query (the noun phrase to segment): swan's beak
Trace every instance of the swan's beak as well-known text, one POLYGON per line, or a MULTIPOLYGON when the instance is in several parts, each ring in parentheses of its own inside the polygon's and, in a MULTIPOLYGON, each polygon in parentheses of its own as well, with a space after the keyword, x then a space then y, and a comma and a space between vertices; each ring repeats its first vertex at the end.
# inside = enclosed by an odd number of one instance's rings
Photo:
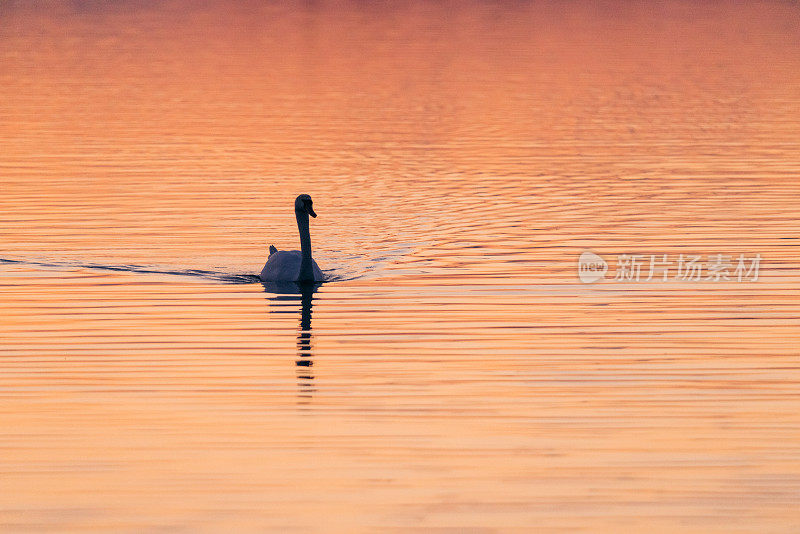
POLYGON ((311 217, 316 218, 317 216, 312 207, 311 206, 307 206, 307 210, 311 217))

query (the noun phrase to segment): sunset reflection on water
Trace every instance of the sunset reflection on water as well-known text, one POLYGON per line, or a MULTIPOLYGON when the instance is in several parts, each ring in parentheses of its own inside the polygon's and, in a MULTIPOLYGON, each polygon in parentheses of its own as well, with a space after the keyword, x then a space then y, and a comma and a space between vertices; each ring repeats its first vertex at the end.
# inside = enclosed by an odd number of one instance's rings
POLYGON ((0 486, 0 528, 13 530, 426 532, 578 531, 791 532, 798 522, 800 415, 798 400, 800 141, 800 10, 795 3, 698 4, 486 2, 292 3, 166 2, 6 2, 0 5, 0 255, 0 486), (578 281, 577 260, 587 250, 612 259, 622 254, 762 256, 758 281, 578 281), (315 258, 333 281, 311 288, 278 288, 255 281, 270 246, 298 249, 292 199, 309 192, 319 215, 310 225, 315 258))

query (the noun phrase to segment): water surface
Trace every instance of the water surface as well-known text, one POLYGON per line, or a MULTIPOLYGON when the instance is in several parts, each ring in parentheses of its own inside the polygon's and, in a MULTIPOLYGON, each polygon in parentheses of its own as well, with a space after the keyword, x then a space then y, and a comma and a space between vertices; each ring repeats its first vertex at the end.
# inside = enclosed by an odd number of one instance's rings
POLYGON ((11 531, 237 531, 620 532, 795 532, 800 521, 800 366, 800 241, 800 11, 795 3, 709 4, 386 3, 303 3, 266 7, 254 2, 89 2, 0 5, 0 508, 0 526, 11 531), (579 283, 576 258, 586 249, 613 260, 620 254, 762 255, 758 281, 579 283), (301 192, 312 194, 319 217, 311 222, 315 257, 334 281, 296 294, 254 281, 270 246, 298 248, 291 202, 301 192))

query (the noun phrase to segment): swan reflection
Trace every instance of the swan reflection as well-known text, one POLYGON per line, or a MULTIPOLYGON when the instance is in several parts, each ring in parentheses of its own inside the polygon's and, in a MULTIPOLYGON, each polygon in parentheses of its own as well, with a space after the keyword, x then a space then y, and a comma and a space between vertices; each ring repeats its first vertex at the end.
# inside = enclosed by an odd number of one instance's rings
POLYGON ((268 300, 276 304, 270 308, 270 313, 297 313, 297 308, 292 303, 300 302, 300 318, 296 344, 297 356, 295 361, 298 389, 298 398, 301 403, 308 403, 316 390, 314 385, 312 341, 313 337, 311 323, 313 299, 314 294, 321 284, 317 283, 270 282, 262 282, 265 292, 269 294, 268 300))

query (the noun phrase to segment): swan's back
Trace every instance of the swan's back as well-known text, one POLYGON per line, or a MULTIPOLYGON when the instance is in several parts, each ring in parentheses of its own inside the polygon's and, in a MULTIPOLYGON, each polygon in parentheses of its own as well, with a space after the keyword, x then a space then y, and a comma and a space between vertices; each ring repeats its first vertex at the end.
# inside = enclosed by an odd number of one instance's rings
MULTIPOLYGON (((260 277, 262 281, 290 281, 294 282, 298 280, 302 258, 301 251, 295 250, 290 251, 276 251, 271 253, 266 263, 261 272, 260 277)), ((312 267, 315 281, 323 281, 323 275, 315 260, 312 260, 312 267)))

